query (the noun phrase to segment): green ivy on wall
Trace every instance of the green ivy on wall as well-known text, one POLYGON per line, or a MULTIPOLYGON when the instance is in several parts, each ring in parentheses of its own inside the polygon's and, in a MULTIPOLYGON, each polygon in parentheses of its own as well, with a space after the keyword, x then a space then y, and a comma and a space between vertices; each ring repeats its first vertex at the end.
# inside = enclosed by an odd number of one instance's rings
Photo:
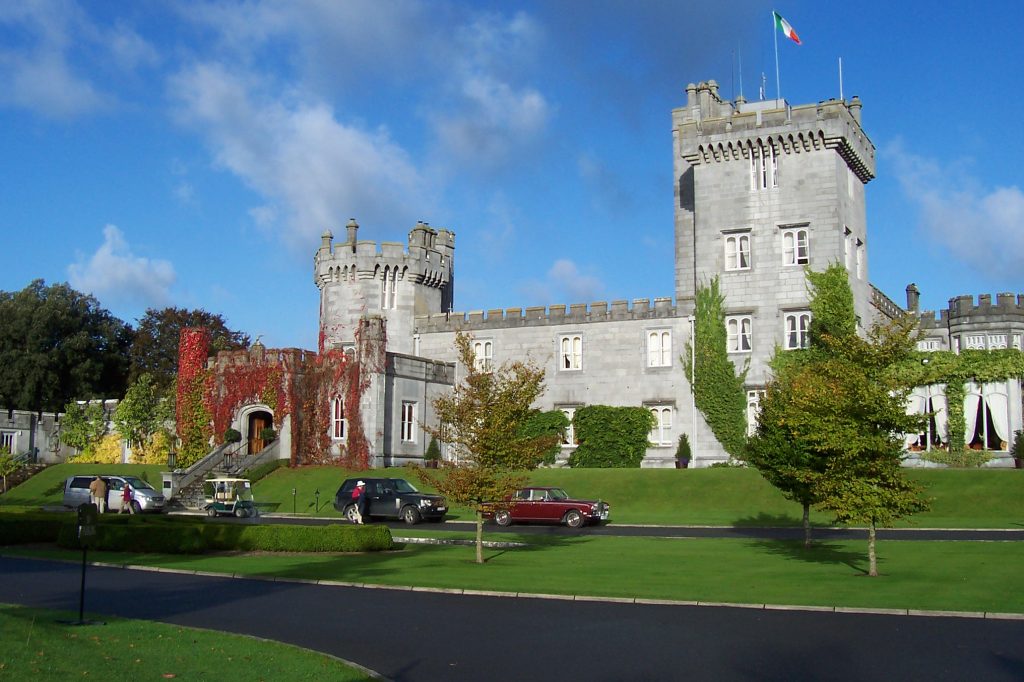
POLYGON ((569 466, 576 468, 639 468, 648 446, 650 431, 655 427, 655 420, 650 411, 642 407, 614 407, 599 405, 581 407, 575 411, 573 423, 578 445, 569 458, 569 466))
POLYGON ((742 454, 746 439, 746 395, 744 386, 747 370, 745 365, 738 373, 727 352, 727 335, 723 308, 724 296, 720 293, 719 280, 715 277, 708 286, 698 288, 695 303, 695 349, 688 341, 682 361, 693 391, 695 402, 718 441, 733 458, 742 454))
POLYGON ((951 455, 962 456, 965 450, 965 437, 967 426, 964 413, 965 385, 971 381, 980 384, 1024 378, 1024 352, 1015 349, 983 350, 967 349, 958 354, 951 351, 916 352, 912 360, 894 368, 894 378, 903 385, 912 386, 944 385, 947 405, 949 450, 951 455))

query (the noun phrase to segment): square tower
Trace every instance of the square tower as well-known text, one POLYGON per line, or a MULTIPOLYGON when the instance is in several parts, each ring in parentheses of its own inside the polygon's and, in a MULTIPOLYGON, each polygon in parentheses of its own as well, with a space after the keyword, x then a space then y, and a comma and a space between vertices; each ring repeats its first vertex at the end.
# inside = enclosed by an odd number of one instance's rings
POLYGON ((838 261, 848 268, 856 311, 863 329, 871 323, 871 288, 868 281, 865 203, 865 184, 874 177, 875 149, 860 126, 860 102, 833 100, 793 107, 784 100, 726 102, 721 99, 715 81, 687 85, 687 106, 673 110, 674 166, 676 181, 675 234, 676 299, 680 309, 692 312, 697 288, 718 277, 725 300, 730 355, 739 364, 750 361, 749 383, 761 386, 767 379, 767 362, 777 345, 787 349, 805 345, 809 320, 805 266, 819 271, 838 261))

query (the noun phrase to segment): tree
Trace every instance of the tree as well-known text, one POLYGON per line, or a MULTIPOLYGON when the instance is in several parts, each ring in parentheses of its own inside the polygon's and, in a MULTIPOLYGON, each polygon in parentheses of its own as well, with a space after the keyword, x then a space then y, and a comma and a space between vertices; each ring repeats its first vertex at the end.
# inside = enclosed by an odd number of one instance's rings
POLYGON ((777 353, 772 364, 775 375, 762 401, 757 434, 749 444, 746 457, 774 485, 805 507, 805 543, 809 541, 808 505, 834 512, 838 522, 862 522, 868 525, 869 576, 877 576, 876 528, 928 507, 918 487, 905 479, 901 472, 902 434, 918 429, 920 417, 905 414, 906 396, 911 387, 899 381, 893 369, 906 362, 913 350, 916 322, 910 316, 887 325, 872 327, 866 339, 857 336, 846 270, 836 264, 823 273, 808 273, 812 292, 812 313, 821 317, 813 327, 809 350, 777 353))
POLYGON ((19 292, 0 292, 0 404, 31 410, 59 411, 70 400, 116 397, 123 395, 126 385, 131 328, 102 308, 95 298, 72 289, 66 284, 47 286, 43 280, 36 280, 19 292))
POLYGON ((143 374, 150 374, 155 387, 160 394, 168 394, 177 373, 178 349, 181 329, 189 327, 204 327, 209 329, 211 334, 210 351, 214 353, 221 350, 233 350, 248 347, 250 339, 247 334, 229 329, 222 316, 199 309, 192 310, 170 307, 162 309, 149 308, 140 321, 130 351, 130 379, 134 382, 143 374))
POLYGON ((119 403, 114 413, 113 422, 118 433, 131 445, 143 445, 169 418, 173 420, 173 416, 165 406, 166 401, 157 394, 151 375, 143 373, 128 389, 123 400, 119 403))
POLYGON ((64 415, 61 421, 60 440, 64 443, 79 450, 80 454, 84 454, 88 457, 95 449, 107 433, 107 417, 103 404, 99 402, 91 402, 83 406, 77 402, 72 401, 64 409, 64 415))
POLYGON ((787 498, 801 504, 805 548, 811 545, 810 507, 818 501, 818 493, 813 486, 816 478, 825 472, 831 453, 813 448, 793 430, 789 417, 798 391, 807 386, 805 373, 809 365, 827 351, 826 340, 830 338, 838 342, 856 335, 856 320, 852 293, 845 268, 835 263, 821 273, 806 269, 812 317, 809 333, 809 347, 806 351, 777 349, 770 363, 775 376, 768 384, 761 400, 757 430, 748 442, 742 459, 758 469, 764 478, 787 498))
POLYGON ((0 448, 0 474, 3 480, 3 492, 7 492, 8 488, 7 481, 7 477, 18 471, 23 464, 11 454, 5 445, 0 448))
POLYGON ((524 426, 533 415, 532 404, 543 392, 544 371, 531 363, 505 363, 493 371, 476 368, 470 335, 458 333, 455 340, 459 358, 466 371, 463 381, 448 394, 440 396, 433 403, 440 427, 423 427, 428 434, 448 443, 457 455, 455 464, 446 466, 436 475, 421 470, 420 476, 454 501, 474 508, 476 515, 476 563, 483 563, 483 513, 488 505, 504 499, 526 481, 519 472, 533 469, 541 462, 558 435, 549 433, 534 436, 524 426))
POLYGON ((695 339, 686 344, 685 356, 681 358, 694 393, 694 400, 717 439, 731 456, 738 457, 742 455, 746 439, 746 398, 744 386, 747 368, 737 371, 727 352, 727 335, 723 308, 724 298, 719 289, 719 280, 715 276, 708 285, 698 288, 695 303, 695 339))

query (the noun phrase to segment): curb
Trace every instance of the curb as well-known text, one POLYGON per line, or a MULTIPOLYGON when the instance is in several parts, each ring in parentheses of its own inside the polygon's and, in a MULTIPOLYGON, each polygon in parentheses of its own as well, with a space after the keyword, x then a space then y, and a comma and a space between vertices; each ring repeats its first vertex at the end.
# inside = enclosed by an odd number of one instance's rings
MULTIPOLYGON (((844 614, 897 616, 964 618, 983 620, 1003 620, 1024 621, 1024 613, 980 612, 965 612, 942 610, 897 609, 860 607, 735 603, 716 601, 695 601, 630 597, 607 597, 587 595, 568 595, 522 592, 511 592, 454 588, 442 588, 349 582, 324 579, 308 579, 221 573, 199 570, 170 568, 102 562, 86 562, 92 566, 173 574, 250 580, 335 587, 405 591, 474 597, 537 599, 591 603, 628 604, 646 606, 737 608, 770 611, 795 611, 844 614)), ((29 560, 53 561, 63 563, 80 563, 76 561, 53 559, 34 559, 29 560)), ((25 559, 26 557, 15 556, 11 558, 25 559)))

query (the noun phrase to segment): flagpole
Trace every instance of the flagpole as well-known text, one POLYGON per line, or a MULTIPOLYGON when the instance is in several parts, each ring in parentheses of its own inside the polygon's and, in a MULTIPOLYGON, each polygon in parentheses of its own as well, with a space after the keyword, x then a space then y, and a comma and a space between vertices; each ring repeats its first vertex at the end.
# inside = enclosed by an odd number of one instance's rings
POLYGON ((772 29, 774 40, 776 74, 777 88, 777 99, 781 99, 781 92, 779 70, 778 43, 777 37, 778 31, 775 18, 776 14, 773 9, 772 16, 772 29))

